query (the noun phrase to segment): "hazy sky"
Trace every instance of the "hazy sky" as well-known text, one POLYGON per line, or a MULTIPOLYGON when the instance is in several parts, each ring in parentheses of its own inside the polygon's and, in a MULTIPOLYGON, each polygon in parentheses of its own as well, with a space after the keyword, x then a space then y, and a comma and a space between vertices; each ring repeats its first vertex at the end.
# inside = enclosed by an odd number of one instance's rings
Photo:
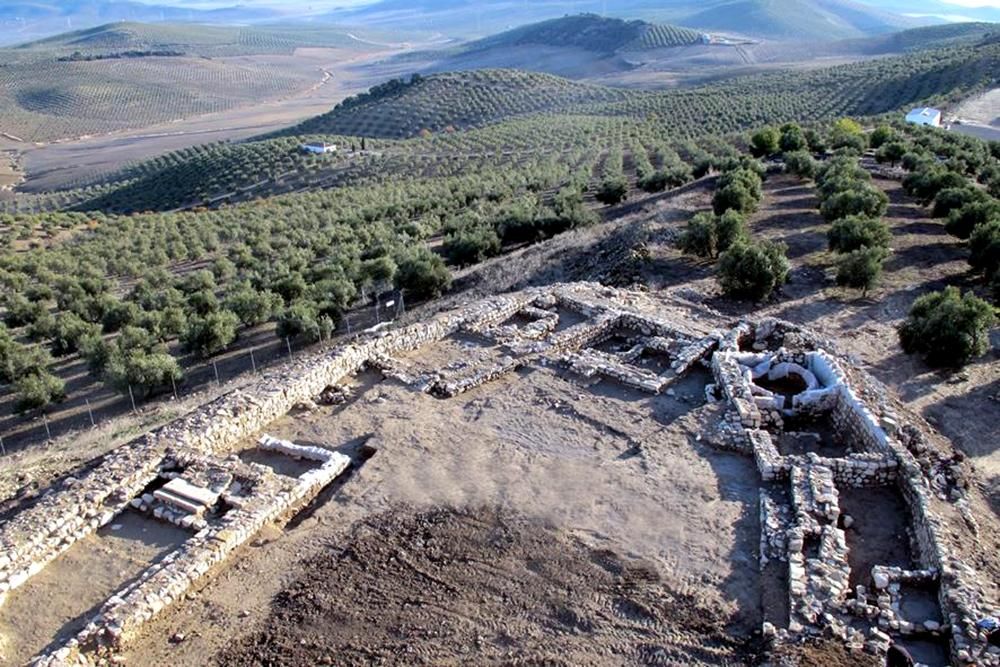
MULTIPOLYGON (((168 4, 207 9, 240 5, 278 8, 296 11, 324 11, 339 7, 355 6, 372 3, 378 0, 224 0, 139 0, 148 4, 168 4)), ((951 4, 967 7, 990 7, 1000 9, 1000 0, 940 0, 951 4)), ((912 10, 916 12, 921 11, 921 0, 913 0, 912 10)))

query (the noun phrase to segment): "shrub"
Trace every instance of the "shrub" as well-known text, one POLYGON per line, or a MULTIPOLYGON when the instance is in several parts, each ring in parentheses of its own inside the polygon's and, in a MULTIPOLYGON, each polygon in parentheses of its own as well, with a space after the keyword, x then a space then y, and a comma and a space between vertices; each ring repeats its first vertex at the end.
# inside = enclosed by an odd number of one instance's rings
POLYGON ((874 218, 878 218, 885 214, 888 208, 888 198, 883 191, 873 186, 866 184, 856 189, 839 192, 826 199, 821 205, 820 210, 824 218, 829 221, 859 215, 874 218))
POLYGON ((738 241, 747 239, 749 235, 744 216, 734 210, 729 210, 720 215, 715 221, 717 244, 717 248, 718 252, 723 252, 729 249, 732 245, 738 241))
POLYGON ((956 210, 951 211, 946 226, 946 231, 950 234, 962 239, 968 239, 976 227, 995 219, 1000 219, 1000 202, 992 200, 969 203, 956 210))
POLYGON ((876 285, 881 275, 884 261, 887 255, 886 250, 880 247, 861 247, 842 256, 838 264, 836 279, 838 285, 862 290, 862 296, 867 295, 868 290, 876 285))
POLYGON ((16 397, 14 408, 18 414, 44 407, 54 402, 62 401, 65 397, 65 383, 59 378, 44 370, 38 372, 21 376, 14 381, 14 389, 16 397))
POLYGON ((186 330, 182 338, 182 342, 186 349, 203 358, 211 356, 223 350, 236 339, 239 318, 235 313, 225 310, 221 310, 208 314, 203 317, 193 317, 188 321, 186 330))
POLYGON ((756 157, 765 157, 777 153, 780 149, 781 135, 778 130, 772 127, 766 127, 757 131, 751 136, 750 147, 751 153, 756 157))
POLYGON ((780 150, 786 153, 806 150, 809 145, 807 140, 800 126, 792 122, 781 127, 780 150))
POLYGON ((870 248, 888 248, 891 241, 891 233, 887 224, 880 220, 861 216, 849 216, 835 221, 827 233, 830 250, 847 254, 864 246, 870 248))
POLYGON ((881 147, 896 138, 896 133, 894 129, 887 125, 880 125, 872 132, 869 138, 869 144, 871 148, 877 149, 881 147))
POLYGON ((750 242, 741 239, 720 256, 718 279, 724 292, 730 296, 760 300, 770 295, 773 290, 786 282, 790 267, 786 255, 786 245, 767 241, 750 242))
POLYGON ((618 175, 613 175, 603 180, 599 188, 595 194, 596 199, 600 202, 606 205, 615 205, 625 200, 628 190, 628 184, 624 176, 618 175))
POLYGON ((968 182, 965 177, 936 164, 929 164, 907 175, 903 181, 903 187, 905 191, 925 205, 933 201, 939 192, 948 188, 958 188, 967 186, 968 182))
POLYGON ((465 224, 452 231, 445 237, 444 250, 450 262, 463 266, 481 262, 487 258, 500 254, 501 244, 500 238, 492 226, 484 223, 465 224))
POLYGON ((297 301, 288 306, 279 316, 277 322, 276 334, 281 338, 292 338, 301 337, 310 342, 318 341, 320 337, 319 313, 313 304, 305 301, 297 301))
POLYGON ((978 225, 974 230, 969 239, 970 256, 969 261, 973 268, 989 277, 997 273, 1000 268, 1000 218, 996 218, 985 223, 978 225))
POLYGON ((58 315, 52 335, 51 350, 57 356, 69 354, 77 351, 81 339, 88 335, 100 334, 100 329, 98 325, 87 322, 74 313, 68 312, 58 315))
POLYGON ((905 353, 922 355, 930 365, 961 367, 974 357, 984 354, 989 348, 988 330, 995 320, 994 310, 991 305, 969 293, 962 295, 957 287, 949 286, 943 290, 921 296, 914 303, 907 318, 899 328, 900 343, 905 353))
POLYGON ((225 301, 225 309, 235 314, 241 323, 247 326, 254 326, 269 320, 274 316, 283 305, 283 299, 277 294, 267 290, 259 291, 246 284, 237 288, 229 294, 225 301))
POLYGON ((704 257, 715 257, 718 251, 718 242, 715 216, 707 212, 699 212, 689 222, 679 241, 680 247, 684 252, 704 257))
POLYGON ((938 218, 948 217, 952 211, 960 208, 969 203, 983 201, 987 198, 987 195, 980 190, 970 185, 966 185, 959 187, 952 187, 944 189, 938 192, 934 200, 934 205, 932 211, 933 217, 938 218))
POLYGON ((883 145, 876 151, 875 157, 877 162, 882 163, 890 163, 893 167, 904 158, 907 153, 907 146, 903 143, 894 141, 883 145))
POLYGON ((811 179, 815 177, 817 170, 817 165, 812 155, 803 150, 784 153, 785 170, 803 179, 811 179))
POLYGON ((399 269, 396 276, 396 286, 417 298, 436 298, 451 285, 451 275, 441 258, 425 249, 421 249, 399 262, 399 269))

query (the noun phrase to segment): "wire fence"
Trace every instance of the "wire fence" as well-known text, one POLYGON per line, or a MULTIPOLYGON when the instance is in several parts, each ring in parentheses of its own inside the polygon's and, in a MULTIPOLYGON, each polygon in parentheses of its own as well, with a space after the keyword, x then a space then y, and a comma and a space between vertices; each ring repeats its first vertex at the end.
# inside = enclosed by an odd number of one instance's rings
POLYGON ((207 360, 191 360, 184 368, 184 378, 147 395, 131 385, 121 394, 104 385, 96 384, 85 389, 85 395, 73 395, 72 390, 66 401, 58 406, 59 413, 54 415, 43 412, 29 423, 28 416, 11 415, 5 420, 10 425, 0 435, 0 460, 12 453, 35 446, 47 444, 64 435, 98 428, 130 413, 139 413, 147 406, 170 398, 178 403, 207 390, 220 389, 233 380, 249 378, 332 342, 341 343, 389 322, 405 313, 404 294, 394 290, 374 297, 368 304, 345 313, 329 336, 316 342, 277 337, 270 332, 259 332, 244 340, 241 347, 207 360))

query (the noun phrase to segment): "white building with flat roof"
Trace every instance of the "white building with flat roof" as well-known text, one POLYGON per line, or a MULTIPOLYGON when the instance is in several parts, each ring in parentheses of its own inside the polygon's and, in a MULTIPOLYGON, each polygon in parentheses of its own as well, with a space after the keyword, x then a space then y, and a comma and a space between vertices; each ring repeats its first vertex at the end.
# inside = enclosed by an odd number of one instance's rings
POLYGON ((302 144, 301 147, 303 151, 316 154, 323 154, 337 151, 337 145, 323 142, 311 142, 302 144))
POLYGON ((906 115, 906 121, 913 124, 940 127, 942 123, 942 115, 941 111, 933 108, 925 107, 927 108, 915 108, 906 115))

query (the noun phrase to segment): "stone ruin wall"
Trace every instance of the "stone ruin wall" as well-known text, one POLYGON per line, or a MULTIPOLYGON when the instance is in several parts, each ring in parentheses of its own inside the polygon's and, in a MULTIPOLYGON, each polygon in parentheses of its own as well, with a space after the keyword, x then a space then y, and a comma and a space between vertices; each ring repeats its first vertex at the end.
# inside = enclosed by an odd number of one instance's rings
POLYGON ((787 518, 779 520, 772 502, 762 503, 762 564, 775 555, 789 562, 790 606, 794 623, 788 630, 818 634, 825 625, 850 641, 848 625, 835 616, 844 611, 879 621, 865 646, 879 653, 885 650, 890 640, 890 629, 905 634, 915 632, 911 623, 902 620, 890 602, 899 598, 899 585, 911 580, 938 587, 938 600, 946 622, 940 629, 950 637, 951 659, 957 664, 1000 665, 1000 653, 985 651, 985 636, 975 627, 975 621, 991 611, 975 581, 975 572, 949 552, 946 540, 948 526, 932 509, 932 492, 920 464, 896 437, 899 433, 898 415, 883 405, 874 408, 861 399, 836 359, 816 346, 815 339, 793 324, 769 319, 732 330, 712 360, 713 376, 733 410, 715 437, 721 446, 754 455, 764 481, 790 479, 798 517, 787 526, 787 518), (836 386, 833 403, 826 400, 819 412, 827 410, 838 436, 850 443, 854 452, 841 459, 825 459, 816 455, 781 457, 764 425, 775 426, 768 414, 758 408, 738 359, 744 346, 767 339, 775 333, 794 334, 796 342, 805 343, 824 376, 824 384, 836 386), (815 522, 828 512, 815 504, 816 495, 801 491, 815 475, 830 477, 830 513, 836 508, 836 482, 851 486, 897 486, 909 511, 920 570, 911 571, 875 566, 874 570, 879 606, 846 600, 846 549, 843 543, 843 529, 815 522), (803 558, 804 540, 809 535, 818 536, 822 578, 810 573, 810 561, 803 558))
MULTIPOLYGON (((780 321, 747 322, 697 338, 627 308, 597 306, 580 295, 617 298, 623 295, 598 285, 581 284, 535 289, 484 301, 426 322, 302 358, 114 451, 103 463, 79 479, 67 478, 62 486, 0 528, 0 600, 84 536, 111 522, 158 475, 166 461, 216 460, 302 402, 306 402, 374 360, 405 353, 460 331, 485 332, 527 308, 568 308, 591 319, 556 333, 547 322, 548 341, 521 341, 542 358, 599 343, 620 327, 637 330, 646 336, 684 338, 689 342, 672 365, 678 375, 709 359, 717 390, 732 407, 719 430, 722 446, 754 456, 763 480, 787 480, 792 486, 796 518, 761 497, 762 526, 776 516, 778 529, 762 529, 762 564, 768 556, 790 561, 789 596, 797 630, 812 632, 808 626, 844 609, 846 550, 843 530, 829 523, 831 513, 839 514, 835 483, 851 486, 897 484, 911 510, 921 569, 916 573, 883 568, 877 575, 898 583, 906 578, 938 579, 940 602, 952 640, 953 660, 968 664, 979 639, 973 623, 985 604, 969 577, 975 576, 940 541, 947 527, 933 511, 921 468, 894 438, 895 416, 877 412, 856 396, 836 360, 813 344, 805 346, 821 362, 824 384, 835 384, 835 404, 825 403, 837 431, 852 442, 854 453, 841 459, 781 456, 766 429, 770 416, 758 409, 737 358, 744 346, 774 335, 799 342, 811 340, 797 327, 780 321), (817 540, 823 568, 815 570, 804 555, 808 540, 817 540)), ((231 509, 106 602, 98 618, 64 646, 38 659, 37 665, 86 664, 131 640, 143 624, 177 599, 267 523, 277 521, 309 500, 345 469, 349 462, 333 460, 287 484, 262 479, 257 502, 231 509)), ((492 379, 495 373, 481 372, 462 391, 492 379)), ((857 614, 892 613, 858 603, 857 614)), ((980 664, 1000 664, 988 654, 980 664)))
MULTIPOLYGON (((500 322, 512 316, 538 295, 529 292, 488 300, 458 312, 446 314, 434 320, 395 330, 370 340, 302 357, 242 388, 230 392, 187 415, 121 446, 81 479, 67 478, 61 486, 0 528, 0 605, 6 596, 81 539, 113 521, 143 489, 156 480, 165 461, 225 453, 287 413, 298 403, 312 399, 327 387, 358 371, 371 358, 408 352, 457 332, 464 323, 500 322)), ((95 649, 116 648, 133 638, 140 626, 182 596, 184 592, 266 524, 275 521, 315 495, 341 473, 346 465, 318 469, 304 475, 291 488, 279 489, 261 505, 227 511, 218 524, 195 534, 158 564, 148 569, 135 584, 111 597, 99 612, 100 623, 92 623, 64 646, 36 659, 36 665, 90 664, 95 649)))

